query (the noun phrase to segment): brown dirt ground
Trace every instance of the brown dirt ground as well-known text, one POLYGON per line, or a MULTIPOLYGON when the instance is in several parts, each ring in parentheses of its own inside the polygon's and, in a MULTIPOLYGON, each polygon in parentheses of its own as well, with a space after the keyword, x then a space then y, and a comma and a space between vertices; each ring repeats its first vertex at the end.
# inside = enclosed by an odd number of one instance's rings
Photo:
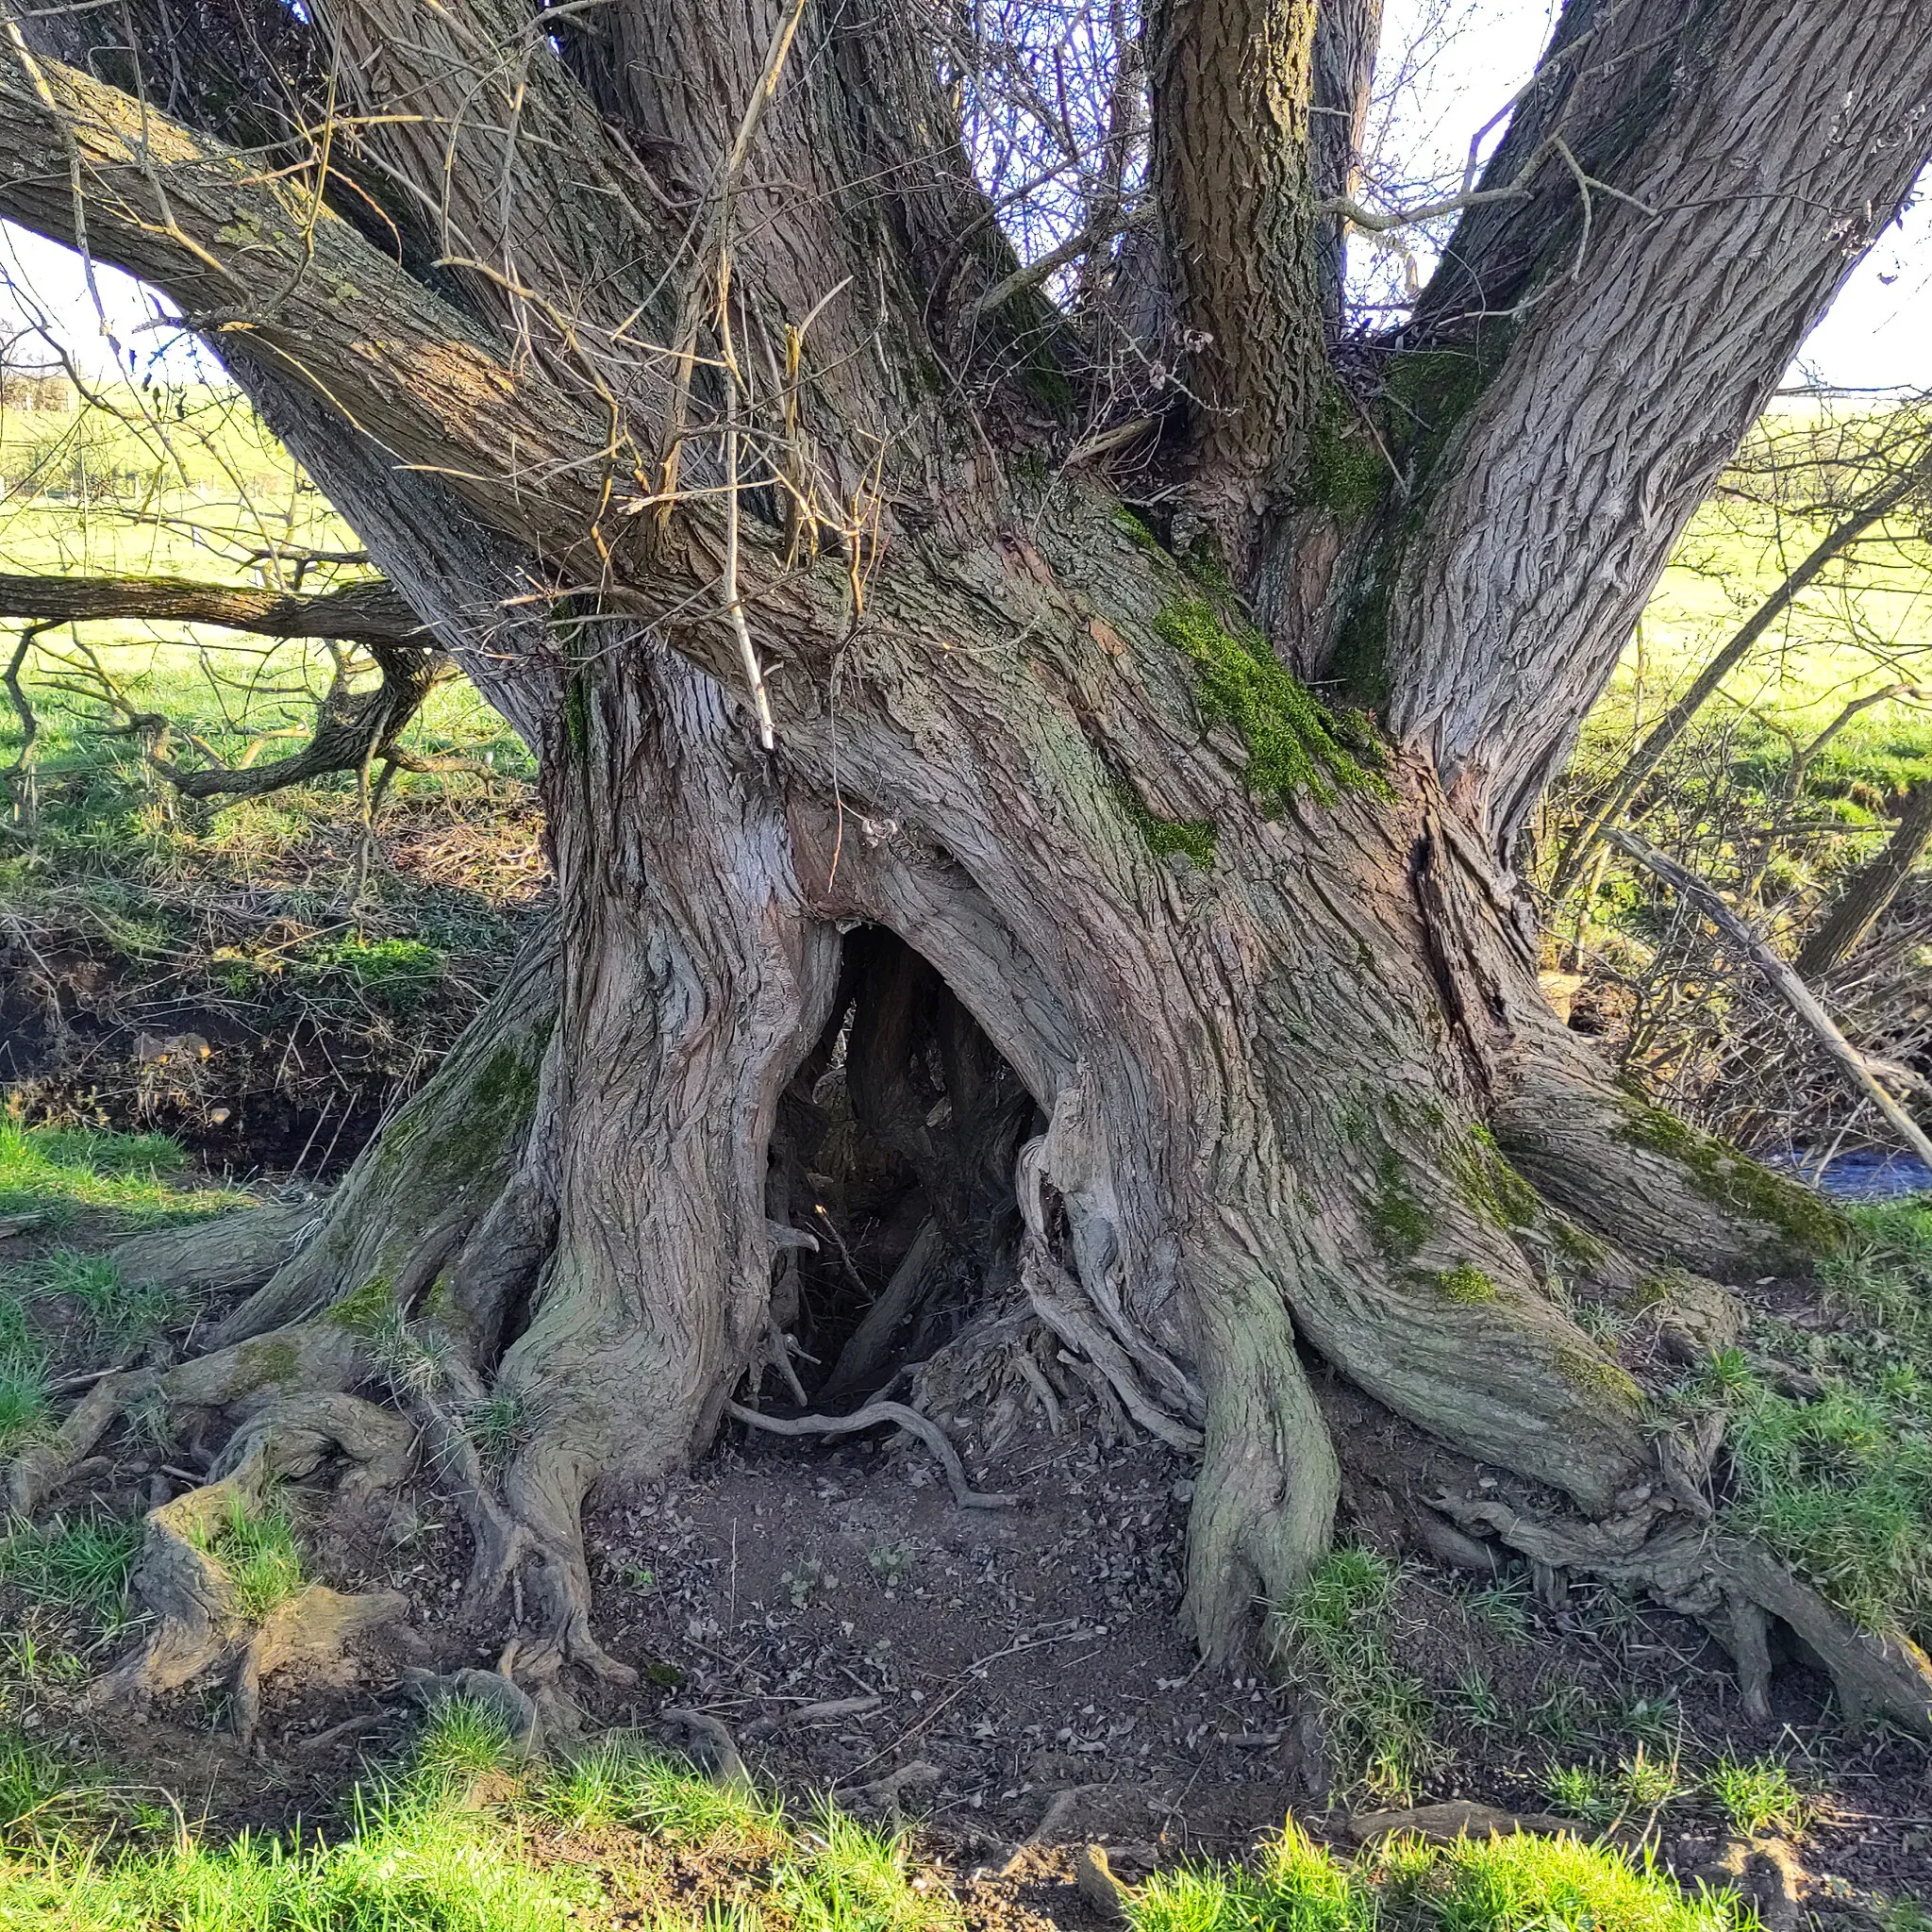
MULTIPOLYGON (((1185 1856, 1235 1857, 1290 1810, 1321 1835, 1340 1832, 1305 1687, 1201 1668, 1176 1621, 1190 1469, 1158 1444, 1101 1440, 1091 1414, 1058 1441, 1033 1417, 974 1482, 1021 1494, 1014 1509, 958 1509, 923 1450, 887 1435, 824 1446, 732 1435, 684 1482, 595 1500, 587 1519, 600 1640, 644 1674, 635 1694, 589 1696, 588 1722, 658 1728, 675 1708, 706 1711, 726 1724, 755 1774, 805 1809, 820 1792, 874 1812, 894 1773, 927 1855, 958 1885, 975 1925, 1089 1924, 1065 1847, 1094 1839, 1119 1848, 1124 1867, 1185 1856), (1006 1878, 995 1874, 1052 1813, 1051 1829, 1006 1878)), ((1794 1661, 1777 1674, 1774 1723, 1755 1727, 1739 1708, 1724 1659, 1691 1624, 1592 1588, 1574 1588, 1560 1607, 1411 1558, 1404 1569, 1392 1628, 1396 1660, 1434 1699, 1440 1757, 1421 1794, 1542 1812, 1550 1766, 1648 1753, 1700 1766, 1722 1753, 1788 1756, 1815 1807, 1800 1851, 1821 1912, 1881 1896, 1932 1895, 1932 1777, 1920 1746, 1836 1727, 1822 1681, 1794 1661)), ((191 1690, 108 1732, 87 1717, 75 1681, 0 1671, 8 1712, 31 1733, 168 1790, 218 1826, 282 1827, 332 1816, 354 1780, 396 1757, 415 1720, 394 1688, 405 1657, 378 1646, 328 1670, 271 1680, 254 1752, 236 1750, 219 1690, 191 1690)), ((313 1572, 341 1589, 392 1587, 408 1593, 430 1661, 443 1669, 494 1662, 503 1624, 464 1617, 467 1539, 454 1507, 426 1485, 355 1521, 298 1493, 313 1572)), ((138 1510, 160 1457, 127 1446, 77 1474, 58 1508, 138 1510)), ((1709 1807, 1688 1799, 1657 1820, 1651 1842, 1680 1872, 1707 1862, 1725 1835, 1709 1807)), ((0 1625, 31 1632, 44 1653, 87 1653, 91 1632, 0 1589, 0 1625)), ((547 1856, 591 1856, 560 1839, 547 1856)), ((1373 1541, 1374 1511, 1354 1528, 1373 1541)))

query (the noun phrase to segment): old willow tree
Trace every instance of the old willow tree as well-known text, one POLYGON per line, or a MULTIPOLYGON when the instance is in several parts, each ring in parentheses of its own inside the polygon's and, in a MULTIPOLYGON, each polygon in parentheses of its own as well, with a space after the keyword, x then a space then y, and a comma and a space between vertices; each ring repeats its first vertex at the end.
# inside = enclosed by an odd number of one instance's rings
MULTIPOLYGON (((593 1640, 578 1511, 591 1489, 674 1474, 762 1399, 863 1395, 915 1352, 977 1388, 1040 1322, 1142 1426, 1198 1455, 1184 1614, 1210 1655, 1235 1647, 1253 1605, 1291 1588, 1331 1536, 1344 1466, 1388 1486, 1415 1524, 1645 1585, 1724 1633, 1759 1690, 1768 1616, 1795 1625, 1855 1695, 1925 1727, 1932 1673, 1711 1525, 1711 1438, 1672 1429, 1566 1311, 1565 1282, 1766 1273, 1835 1238, 1829 1211, 1624 1095, 1541 1000, 1516 848, 1680 529, 1864 246, 1896 212, 1932 146, 1932 15, 1920 0, 1573 0, 1411 313, 1385 335, 1341 326, 1342 235, 1388 218, 1351 200, 1377 0, 1155 0, 1145 12, 1009 8, 996 41, 953 0, 129 0, 123 8, 18 8, 0 51, 0 211, 166 291, 322 484, 415 615, 541 754, 558 921, 436 1080, 365 1154, 314 1232, 185 1364, 108 1377, 12 1475, 29 1506, 137 1392, 240 1416, 221 1481, 342 1453, 392 1475, 397 1402, 442 1436, 476 1536, 477 1583, 528 1620, 519 1670, 621 1669, 593 1640), (815 1196, 841 1145, 812 1099, 841 1067, 852 1118, 916 1172, 925 1209, 841 1363, 795 1354, 815 1196), (484 1455, 464 1416, 492 1397, 511 1453, 484 1455)), ((156 1512, 141 1580, 169 1613, 136 1676, 178 1682, 221 1620, 187 1584, 194 1493, 156 1512)), ((225 1236, 225 1279, 249 1274, 248 1227, 225 1236)))

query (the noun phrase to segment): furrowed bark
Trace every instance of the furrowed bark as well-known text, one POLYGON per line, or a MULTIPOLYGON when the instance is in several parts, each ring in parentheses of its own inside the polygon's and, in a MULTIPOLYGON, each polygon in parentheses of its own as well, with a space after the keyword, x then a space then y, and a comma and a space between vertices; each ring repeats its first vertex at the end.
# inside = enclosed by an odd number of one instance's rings
MULTIPOLYGON (((1235 1649, 1254 1604, 1293 1588, 1327 1538, 1338 1481, 1303 1349, 1440 1442, 1537 1485, 1541 1510, 1591 1548, 1638 1547, 1690 1493, 1630 1378, 1573 1323, 1550 1279, 1617 1261, 1587 1236, 1740 1266, 1831 1239, 1835 1218, 1621 1097, 1548 1013, 1501 848, 1608 665, 1675 529, 1828 291, 1921 156, 1932 29, 1900 0, 1843 9, 1574 6, 1564 46, 1510 153, 1535 189, 1469 258, 1535 304, 1473 339, 1424 316, 1430 352, 1408 375, 1443 378, 1409 497, 1375 521, 1394 745, 1292 680, 1243 606, 1263 524, 1308 482, 1300 461, 1327 389, 1310 125, 1321 21, 1312 0, 1172 0, 1151 21, 1154 188, 1199 350, 1192 470, 1137 517, 1082 471, 1040 484, 1037 437, 997 438, 957 403, 946 325, 1015 264, 954 261, 985 209, 940 181, 958 161, 919 34, 814 25, 758 118, 745 90, 774 58, 776 4, 726 19, 686 5, 558 27, 581 74, 604 30, 633 47, 596 92, 648 159, 586 136, 625 180, 693 213, 687 253, 641 251, 626 289, 676 287, 690 385, 583 296, 595 248, 476 201, 506 136, 504 70, 491 69, 475 147, 451 157, 451 229, 500 251, 445 301, 280 175, 67 70, 0 60, 0 208, 71 240, 78 179, 96 246, 171 291, 226 352, 412 606, 540 749, 559 885, 558 1021, 540 1055, 535 975, 508 991, 518 1079, 492 1073, 502 1012, 364 1159, 331 1224, 236 1319, 243 1351, 297 1336, 316 1379, 403 1382, 397 1323, 454 1342, 445 1380, 416 1404, 460 1475, 484 1588, 521 1584, 540 1671, 571 1659, 617 1675, 591 1636, 578 1508, 589 1487, 675 1472, 775 1360, 769 1160, 778 1098, 821 1039, 839 988, 839 923, 869 918, 924 956, 1024 1084, 1048 1124, 1022 1165, 1019 1278, 1031 1309, 1156 1434, 1203 1450, 1185 1612, 1211 1652, 1235 1649), (740 618, 769 666, 777 749, 753 752, 736 691, 740 618), (468 1124, 488 1131, 469 1187, 419 1188, 468 1124), (510 1416, 508 1466, 486 1459, 475 1415, 510 1416), (503 261, 559 285, 491 291, 503 261), (1752 195, 1734 195, 1737 153, 1763 157, 1752 195), (759 466, 726 477, 719 429, 759 466)), ((509 47, 491 13, 458 11, 453 49, 509 47)), ((564 162, 550 156, 503 183, 540 201, 564 162)), ((426 148, 383 164, 433 202, 426 148)), ((535 118, 564 143, 556 75, 545 71, 535 118)), ((393 85, 435 92, 438 42, 393 85)), ((204 1373, 229 1391, 234 1349, 204 1373)))
POLYGON ((1607 7, 1578 0, 1558 41, 1588 49, 1546 72, 1562 111, 1525 118, 1483 179, 1491 186, 1527 164, 1526 143, 1560 136, 1601 92, 1601 143, 1570 144, 1580 168, 1606 185, 1591 191, 1588 248, 1583 247, 1583 191, 1558 155, 1539 163, 1540 195, 1563 197, 1577 246, 1524 210, 1476 209, 1462 225, 1423 309, 1450 307, 1465 258, 1476 262, 1484 311, 1514 304, 1472 338, 1436 329, 1443 388, 1478 393, 1438 468, 1425 523, 1394 584, 1386 636, 1392 724, 1405 741, 1426 744, 1453 796, 1500 841, 1513 837, 1600 692, 1675 538, 1863 248, 1893 217, 1932 145, 1932 23, 1907 0, 1887 0, 1851 16, 1824 0, 1772 9, 1740 0, 1685 18, 1676 6, 1607 7), (1752 155, 1753 192, 1737 195, 1733 156, 1752 155), (1528 254, 1534 279, 1482 266, 1528 254))
POLYGON ((1150 170, 1168 247, 1177 274, 1182 322, 1204 339, 1192 358, 1191 385, 1202 407, 1192 431, 1207 491, 1224 498, 1233 536, 1244 538, 1254 492, 1279 486, 1297 459, 1325 369, 1310 136, 1318 29, 1316 0, 1161 0, 1150 11, 1145 30, 1153 113, 1150 170))

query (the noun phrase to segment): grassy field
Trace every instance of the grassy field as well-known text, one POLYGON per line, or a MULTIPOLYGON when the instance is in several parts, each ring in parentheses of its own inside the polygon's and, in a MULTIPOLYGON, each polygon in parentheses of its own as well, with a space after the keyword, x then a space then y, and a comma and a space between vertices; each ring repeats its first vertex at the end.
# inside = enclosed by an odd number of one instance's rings
MULTIPOLYGON (((165 717, 177 762, 267 763, 300 747, 336 675, 366 685, 375 668, 354 655, 177 625, 87 624, 37 639, 23 670, 40 735, 21 772, 22 721, 0 696, 0 773, 12 808, 0 826, 0 1072, 13 1113, 28 1123, 167 1128, 212 1158, 244 1167, 353 1148, 396 1093, 421 1079, 501 974, 541 877, 530 757, 460 677, 440 685, 404 736, 408 748, 466 768, 394 778, 368 844, 356 781, 345 774, 225 805, 185 800, 148 765, 134 713, 165 717)), ((128 391, 108 411, 0 415, 0 572, 158 572, 228 582, 327 588, 360 570, 352 536, 233 397, 193 392, 161 407, 128 391)))

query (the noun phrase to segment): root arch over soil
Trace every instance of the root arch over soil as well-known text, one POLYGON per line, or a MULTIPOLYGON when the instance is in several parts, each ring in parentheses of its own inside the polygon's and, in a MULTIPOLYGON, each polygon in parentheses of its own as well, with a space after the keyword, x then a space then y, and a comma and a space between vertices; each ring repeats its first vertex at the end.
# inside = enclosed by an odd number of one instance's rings
MULTIPOLYGON (((1656 1270, 1752 1268, 1824 1211, 1726 1154, 1659 1124, 1607 1084, 1535 998, 1534 960, 1439 840, 1411 845, 1399 897, 1357 894, 1393 931, 1433 894, 1434 929, 1464 935, 1454 953, 1424 951, 1380 1008, 1305 985, 1273 1013, 1276 1039, 1307 1041, 1307 1008, 1363 1035, 1357 1064, 1410 1068, 1402 1091, 1372 1093, 1342 1057, 1274 1071, 1273 1128, 1244 1115, 1245 1153, 1206 1127, 1192 1174, 1152 1150, 1169 1075, 1235 1048, 1174 1027, 1100 1061, 1067 988, 947 860, 891 839, 823 864, 824 824, 745 786, 720 750, 706 830, 647 846, 632 814, 616 844, 558 851, 562 908, 445 1065, 363 1155, 312 1225, 270 1210, 125 1253, 129 1265, 248 1291, 190 1359, 102 1376, 8 1475, 15 1508, 41 1507, 138 1406, 217 1441, 197 1486, 156 1503, 134 1583, 156 1626, 99 1694, 138 1699, 225 1670, 245 1729, 266 1672, 405 1617, 396 1599, 340 1597, 320 1584, 251 1624, 208 1549, 208 1525, 275 1482, 335 1477, 333 1507, 353 1508, 418 1473, 457 1497, 475 1539, 471 1604, 512 1633, 505 1674, 541 1696, 569 1665, 621 1685, 635 1674, 596 1643, 579 1510, 590 1490, 675 1474, 727 1424, 806 1437, 891 1424, 925 1440, 963 1505, 1004 1501, 980 1470, 1028 1407, 1058 1433, 1075 1408, 1197 1457, 1183 1612, 1205 1653, 1234 1657, 1329 1541, 1340 1499, 1378 1494, 1411 1543, 1482 1570, 1526 1558, 1548 1591, 1574 1573, 1644 1590, 1700 1621, 1736 1657, 1745 1698, 1759 1706, 1775 1641, 1819 1661, 1847 1707, 1932 1733, 1932 1667, 1905 1639, 1864 1632, 1758 1550, 1721 1533, 1710 1499, 1716 1436, 1653 1425, 1636 1383, 1568 1318, 1570 1285, 1627 1291, 1656 1270), (1290 1131, 1328 1171, 1280 1156, 1290 1131), (1191 1211, 1150 1220, 1152 1192, 1191 1211)), ((1694 1346, 1720 1345, 1736 1311, 1722 1288, 1685 1273, 1681 1324, 1694 1346)), ((614 759, 649 711, 604 721, 614 759)), ((1223 1112, 1253 1099, 1224 1079, 1223 1112)))

